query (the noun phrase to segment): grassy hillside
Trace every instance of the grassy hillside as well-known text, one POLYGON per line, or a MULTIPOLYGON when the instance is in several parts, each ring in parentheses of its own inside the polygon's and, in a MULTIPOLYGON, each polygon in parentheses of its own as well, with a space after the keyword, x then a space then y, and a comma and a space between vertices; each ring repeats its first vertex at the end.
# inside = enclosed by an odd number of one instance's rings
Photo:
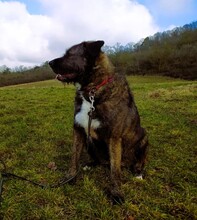
MULTIPOLYGON (((146 169, 146 179, 142 181, 136 180, 125 170, 123 175, 126 180, 122 186, 126 199, 123 205, 112 205, 105 195, 103 189, 108 181, 109 169, 102 167, 97 167, 88 172, 82 171, 77 178, 76 185, 68 185, 55 189, 42 189, 19 180, 6 180, 3 189, 3 199, 0 209, 0 219, 10 220, 15 219, 19 220, 24 219, 55 219, 77 219, 105 220, 120 219, 147 219, 160 220, 179 219, 188 220, 197 219, 197 175, 196 171, 197 153, 197 81, 186 81, 161 77, 128 77, 129 83, 132 88, 141 117, 142 123, 149 133, 150 146, 149 159, 146 169)), ((0 88, 0 159, 4 161, 7 167, 8 171, 45 184, 53 183, 63 176, 68 167, 72 143, 73 105, 75 87, 71 86, 63 86, 59 81, 48 81, 0 88), (55 162, 55 166, 49 166, 50 162, 55 162)))

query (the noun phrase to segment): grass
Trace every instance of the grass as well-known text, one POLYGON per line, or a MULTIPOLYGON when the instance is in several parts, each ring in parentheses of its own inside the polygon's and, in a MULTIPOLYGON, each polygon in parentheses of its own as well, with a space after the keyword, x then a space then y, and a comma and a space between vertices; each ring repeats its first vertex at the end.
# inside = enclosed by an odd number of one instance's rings
MULTIPOLYGON (((136 77, 127 77, 132 88, 141 117, 142 124, 147 130, 149 134, 150 145, 149 160, 146 167, 146 178, 142 181, 135 180, 129 172, 123 170, 123 174, 126 180, 122 186, 126 202, 122 205, 112 205, 105 195, 103 189, 109 177, 109 169, 98 167, 88 172, 83 171, 78 176, 76 185, 68 185, 55 189, 42 189, 31 185, 25 182, 13 179, 5 181, 0 212, 0 218, 7 220, 36 219, 56 220, 73 219, 109 220, 116 219, 142 219, 165 220, 178 219, 188 220, 197 219, 197 175, 196 171, 197 153, 197 82, 161 77, 136 77)), ((8 171, 45 184, 53 183, 63 176, 68 167, 72 143, 73 103, 75 87, 71 86, 63 86, 55 80, 0 88, 0 159, 6 163, 8 171), (50 162, 55 162, 55 168, 49 166, 50 162)))

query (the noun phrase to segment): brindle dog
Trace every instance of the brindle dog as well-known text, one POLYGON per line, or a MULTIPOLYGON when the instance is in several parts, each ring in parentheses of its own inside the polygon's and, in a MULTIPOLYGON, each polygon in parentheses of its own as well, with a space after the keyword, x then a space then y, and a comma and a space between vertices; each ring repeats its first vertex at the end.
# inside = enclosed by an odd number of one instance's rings
POLYGON ((50 61, 49 64, 53 70, 57 75, 57 79, 63 82, 70 83, 74 83, 77 88, 75 102, 74 125, 74 138, 72 152, 71 165, 69 171, 69 176, 74 177, 78 170, 80 156, 83 148, 86 147, 89 154, 95 164, 101 164, 106 161, 110 161, 111 179, 110 195, 114 200, 120 202, 124 199, 120 191, 121 173, 121 166, 126 167, 136 175, 141 177, 146 159, 148 147, 148 139, 145 131, 140 125, 140 119, 137 108, 135 104, 134 99, 124 75, 116 73, 106 54, 101 51, 104 41, 90 41, 88 42, 83 42, 74 46, 67 50, 64 56, 50 61))

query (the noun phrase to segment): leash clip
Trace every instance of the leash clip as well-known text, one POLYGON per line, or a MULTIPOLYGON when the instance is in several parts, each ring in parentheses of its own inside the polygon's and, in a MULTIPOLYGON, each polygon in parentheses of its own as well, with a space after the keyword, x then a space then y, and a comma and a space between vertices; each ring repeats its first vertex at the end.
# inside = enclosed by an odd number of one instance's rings
POLYGON ((94 103, 95 99, 94 100, 95 96, 95 91, 96 93, 95 89, 91 89, 93 90, 90 90, 89 95, 89 99, 91 103, 90 110, 89 114, 90 112, 91 114, 94 110, 95 111, 94 103))

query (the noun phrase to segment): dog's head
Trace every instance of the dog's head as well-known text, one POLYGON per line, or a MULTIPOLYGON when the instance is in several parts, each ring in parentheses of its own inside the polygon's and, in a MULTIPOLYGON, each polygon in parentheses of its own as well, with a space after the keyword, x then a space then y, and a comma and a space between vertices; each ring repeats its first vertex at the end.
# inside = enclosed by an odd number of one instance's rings
POLYGON ((80 83, 85 80, 84 79, 84 78, 88 78, 95 64, 96 59, 99 55, 101 51, 101 47, 104 45, 104 41, 87 41, 73 46, 69 49, 66 51, 65 55, 59 58, 57 58, 49 62, 50 66, 57 75, 57 79, 63 82, 67 82, 68 83, 72 82, 74 83, 78 82, 80 83))

